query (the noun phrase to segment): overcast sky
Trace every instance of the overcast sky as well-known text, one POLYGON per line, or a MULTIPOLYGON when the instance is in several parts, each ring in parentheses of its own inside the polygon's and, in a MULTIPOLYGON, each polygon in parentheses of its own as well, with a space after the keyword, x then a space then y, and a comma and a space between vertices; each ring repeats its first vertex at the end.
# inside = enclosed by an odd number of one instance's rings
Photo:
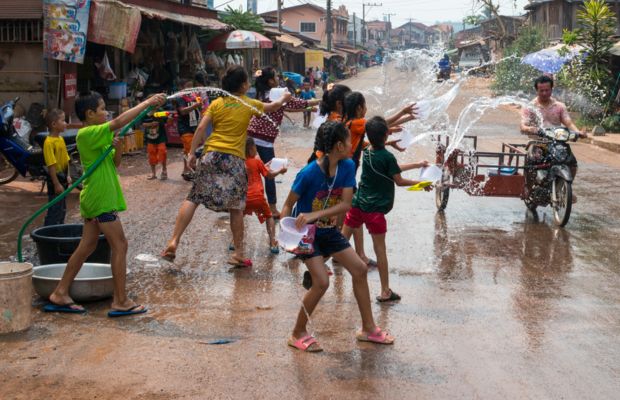
MULTIPOLYGON (((390 16, 394 26, 402 25, 412 18, 416 21, 431 25, 439 21, 451 21, 460 22, 466 16, 472 14, 472 9, 477 10, 472 5, 476 0, 332 0, 332 7, 336 8, 344 3, 351 15, 354 11, 361 19, 362 13, 362 3, 370 3, 383 4, 382 6, 368 7, 366 20, 383 19, 383 14, 397 14, 390 16)), ((500 6, 500 13, 506 15, 520 15, 524 13, 523 7, 527 4, 528 0, 499 0, 500 6)), ((215 0, 215 5, 218 10, 223 10, 228 4, 237 9, 240 5, 246 10, 247 0, 233 0, 227 4, 228 0, 215 0)), ((258 13, 276 10, 277 0, 258 0, 258 13)), ((327 0, 314 0, 310 1, 294 0, 284 0, 284 7, 290 7, 301 4, 310 3, 325 7, 327 0)))

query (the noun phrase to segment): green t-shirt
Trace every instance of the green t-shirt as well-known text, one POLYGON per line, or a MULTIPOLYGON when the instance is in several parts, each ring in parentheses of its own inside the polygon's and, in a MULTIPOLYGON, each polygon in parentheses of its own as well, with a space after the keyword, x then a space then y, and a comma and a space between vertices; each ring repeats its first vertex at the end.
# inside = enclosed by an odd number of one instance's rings
MULTIPOLYGON (((107 212, 118 211, 123 211, 127 209, 114 162, 115 149, 111 151, 89 178, 85 179, 80 196, 80 211, 83 218, 93 218, 107 212)), ((110 123, 100 125, 90 126, 80 129, 76 138, 77 146, 84 171, 88 169, 96 160, 112 143, 114 134, 110 129, 110 123)))
POLYGON ((157 119, 152 117, 148 117, 143 120, 143 124, 156 122, 158 123, 157 127, 152 127, 150 128, 144 127, 144 135, 146 143, 156 144, 165 143, 167 142, 167 137, 164 125, 164 123, 157 119))
POLYGON ((395 195, 395 184, 393 180, 394 175, 401 173, 401 170, 394 155, 385 149, 375 150, 369 148, 363 151, 362 162, 362 173, 358 189, 355 194, 352 202, 352 206, 360 209, 365 212, 378 212, 386 214, 392 209, 395 195))

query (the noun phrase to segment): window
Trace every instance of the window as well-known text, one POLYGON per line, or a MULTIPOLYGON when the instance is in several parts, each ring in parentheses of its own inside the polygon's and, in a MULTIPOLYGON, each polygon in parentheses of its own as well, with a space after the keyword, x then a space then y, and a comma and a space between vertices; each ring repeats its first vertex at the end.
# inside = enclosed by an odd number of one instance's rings
POLYGON ((312 22, 301 22, 300 25, 300 32, 305 33, 303 32, 310 33, 315 33, 316 31, 316 23, 312 22))

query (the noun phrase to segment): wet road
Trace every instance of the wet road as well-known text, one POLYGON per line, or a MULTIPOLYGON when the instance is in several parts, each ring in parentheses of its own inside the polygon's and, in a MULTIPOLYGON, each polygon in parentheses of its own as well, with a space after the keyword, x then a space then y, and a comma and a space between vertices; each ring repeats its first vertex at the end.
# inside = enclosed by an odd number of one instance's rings
MULTIPOLYGON (((620 292, 618 256, 620 163, 617 155, 588 145, 574 145, 581 166, 574 192, 580 197, 567 228, 555 229, 548 210, 540 211, 537 219, 527 214, 520 200, 471 197, 454 191, 444 214, 436 214, 433 194, 397 190, 395 210, 388 215, 388 250, 392 286, 404 299, 396 305, 372 305, 377 323, 389 329, 398 339, 392 348, 357 343, 353 337, 360 322, 348 274, 335 267, 330 288, 312 318, 313 329, 326 352, 306 355, 285 346, 304 290, 300 284, 304 267, 285 254, 270 256, 264 229, 255 219, 246 219, 248 250, 256 265, 250 270, 229 270, 225 265, 229 236, 228 219, 200 208, 181 243, 175 263, 135 261, 137 254, 158 254, 170 233, 178 207, 190 186, 181 180, 178 152, 173 156, 169 182, 146 181, 147 168, 144 158, 128 157, 121 172, 129 209, 122 217, 130 243, 131 275, 129 285, 132 296, 152 310, 142 318, 107 320, 108 301, 89 304, 86 316, 45 315, 35 310, 34 326, 26 333, 0 338, 0 385, 3 399, 64 398, 130 399, 377 398, 432 398, 615 399, 620 388, 620 292), (216 339, 232 339, 233 343, 217 345, 206 344, 216 339)), ((524 140, 517 135, 518 114, 508 106, 485 114, 470 133, 480 134, 482 146, 494 150, 501 141, 524 140)), ((293 115, 296 126, 287 125, 275 153, 292 158, 294 166, 277 186, 281 203, 295 174, 308 155, 314 132, 299 128, 299 116, 293 115)), ((487 82, 476 80, 465 85, 449 110, 451 121, 472 98, 483 95, 487 82)), ((369 90, 382 80, 380 69, 366 71, 349 83, 353 88, 369 90)), ((433 146, 424 143, 398 155, 401 160, 432 158, 433 146)), ((0 188, 0 196, 18 203, 27 199, 23 183, 0 188)), ((368 96, 369 116, 395 106, 402 97, 383 101, 368 96)), ((369 272, 372 296, 379 294, 379 273, 369 272)), ((3 237, 3 258, 11 243, 3 237)), ((366 239, 367 253, 372 254, 371 240, 366 239)), ((4 233, 12 229, 6 222, 3 210, 4 233)))

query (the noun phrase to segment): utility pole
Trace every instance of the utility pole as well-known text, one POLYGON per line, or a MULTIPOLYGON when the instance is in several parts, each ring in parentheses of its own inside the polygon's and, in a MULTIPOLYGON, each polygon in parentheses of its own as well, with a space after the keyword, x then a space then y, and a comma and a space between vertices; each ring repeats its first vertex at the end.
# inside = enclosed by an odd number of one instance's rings
POLYGON ((387 44, 390 49, 391 47, 391 36, 390 38, 391 30, 391 21, 390 17, 392 16, 396 16, 398 14, 390 13, 386 13, 388 14, 383 14, 384 17, 387 17, 388 22, 387 25, 387 44))
POLYGON ((366 25, 365 21, 366 17, 366 7, 369 7, 369 11, 372 6, 382 6, 382 3, 363 3, 363 7, 362 28, 362 43, 365 44, 366 40, 366 33, 367 35, 366 28, 365 24, 366 25))
POLYGON ((353 38, 354 48, 357 48, 357 38, 356 19, 356 14, 354 11, 353 16, 353 38))
POLYGON ((409 18, 409 44, 410 48, 413 48, 412 35, 412 27, 413 19, 411 18, 409 18))
POLYGON ((282 23, 281 12, 283 1, 284 0, 277 0, 277 21, 278 31, 281 32, 282 30, 282 23))
POLYGON ((327 51, 331 53, 332 47, 332 34, 333 30, 332 19, 331 0, 327 0, 327 11, 326 15, 327 19, 326 31, 327 35, 327 51))

